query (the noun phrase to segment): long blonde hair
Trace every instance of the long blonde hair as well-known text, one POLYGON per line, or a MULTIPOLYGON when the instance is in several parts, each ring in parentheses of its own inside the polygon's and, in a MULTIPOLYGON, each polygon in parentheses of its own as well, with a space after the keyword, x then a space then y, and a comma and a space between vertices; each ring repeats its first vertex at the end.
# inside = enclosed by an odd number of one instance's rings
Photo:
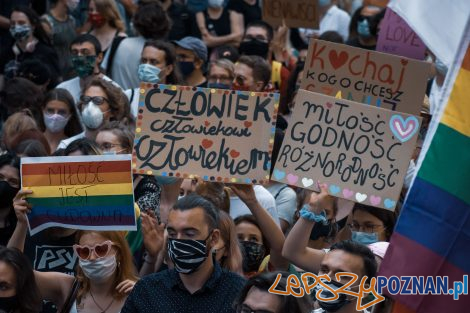
MULTIPOLYGON (((113 297, 116 299, 122 299, 125 295, 118 292, 115 287, 121 282, 125 280, 130 280, 137 281, 138 279, 128 244, 125 238, 124 232, 114 231, 85 231, 81 230, 76 233, 77 243, 84 234, 95 233, 108 240, 112 241, 117 251, 116 256, 117 267, 116 268, 116 272, 113 284, 113 297)), ((80 286, 77 296, 77 303, 80 303, 82 297, 90 291, 90 286, 91 282, 84 274, 80 266, 77 265, 76 276, 79 282, 80 286)))
POLYGON ((109 25, 121 32, 125 32, 125 26, 122 20, 117 7, 116 1, 110 0, 93 0, 96 6, 96 10, 105 18, 109 25))

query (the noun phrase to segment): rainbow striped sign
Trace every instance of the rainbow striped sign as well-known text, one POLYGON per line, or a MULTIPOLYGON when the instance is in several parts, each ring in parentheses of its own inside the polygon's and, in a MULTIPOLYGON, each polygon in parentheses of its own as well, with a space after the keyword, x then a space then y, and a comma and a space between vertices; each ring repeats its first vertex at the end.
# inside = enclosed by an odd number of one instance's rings
POLYGON ((95 155, 91 156, 81 156, 21 158, 21 166, 22 188, 34 191, 27 199, 32 206, 32 210, 28 215, 30 232, 32 235, 44 229, 55 226, 77 229, 96 230, 136 230, 136 223, 134 211, 134 201, 130 155, 95 155))

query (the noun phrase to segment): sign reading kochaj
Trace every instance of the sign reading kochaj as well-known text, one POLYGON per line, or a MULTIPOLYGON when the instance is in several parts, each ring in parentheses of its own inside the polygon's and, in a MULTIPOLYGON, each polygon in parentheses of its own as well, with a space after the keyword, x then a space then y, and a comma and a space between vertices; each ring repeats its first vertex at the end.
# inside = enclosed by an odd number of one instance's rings
POLYGON ((21 158, 22 188, 32 190, 32 194, 28 196, 27 201, 32 205, 32 209, 28 216, 30 232, 34 234, 44 229, 55 226, 77 229, 100 230, 136 230, 136 225, 134 209, 134 199, 131 168, 131 155, 94 155, 92 156, 78 156, 21 158))
POLYGON ((260 182, 269 178, 270 158, 274 135, 279 95, 275 93, 260 93, 241 91, 222 90, 180 86, 143 84, 139 106, 133 160, 135 173, 185 178, 190 177, 198 177, 210 181, 246 183, 260 182))
POLYGON ((283 20, 287 27, 294 28, 301 27, 319 29, 319 15, 317 1, 307 0, 263 0, 263 20, 273 26, 279 26, 283 24, 283 20))
POLYGON ((419 115, 423 100, 430 67, 429 63, 377 52, 319 40, 311 39, 301 84, 301 88, 331 96, 415 115, 419 115))
POLYGON ((317 180, 328 185, 328 192, 334 196, 386 209, 393 210, 399 197, 405 176, 418 134, 421 119, 414 116, 323 95, 300 89, 296 97, 294 109, 271 179, 309 189, 314 189, 317 180))

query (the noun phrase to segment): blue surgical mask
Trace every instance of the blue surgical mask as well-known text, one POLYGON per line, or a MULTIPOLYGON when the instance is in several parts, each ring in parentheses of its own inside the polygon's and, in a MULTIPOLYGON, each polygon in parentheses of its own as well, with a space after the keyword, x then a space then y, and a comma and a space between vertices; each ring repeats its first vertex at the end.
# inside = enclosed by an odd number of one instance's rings
POLYGON ((357 27, 357 29, 358 35, 364 38, 369 38, 372 36, 370 30, 368 19, 363 19, 363 20, 358 22, 357 27))
POLYGON ((155 84, 159 82, 159 75, 161 71, 159 67, 149 64, 140 64, 138 68, 138 74, 139 80, 145 82, 149 82, 155 84))
POLYGON ((374 232, 372 233, 360 232, 356 231, 352 231, 352 240, 355 242, 360 243, 366 245, 378 242, 378 233, 374 232))
POLYGON ((231 87, 231 85, 222 83, 218 83, 217 82, 213 83, 208 83, 207 86, 208 88, 221 89, 230 89, 231 87))

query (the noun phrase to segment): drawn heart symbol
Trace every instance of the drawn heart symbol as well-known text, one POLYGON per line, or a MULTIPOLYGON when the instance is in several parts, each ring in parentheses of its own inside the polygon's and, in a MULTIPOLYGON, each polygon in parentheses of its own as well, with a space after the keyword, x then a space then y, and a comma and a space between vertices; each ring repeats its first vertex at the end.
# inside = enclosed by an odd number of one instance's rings
POLYGON ((409 116, 405 121, 401 115, 393 115, 390 120, 389 125, 392 132, 401 142, 405 142, 412 138, 414 134, 418 131, 419 127, 419 123, 418 119, 414 116, 409 116))
POLYGON ((354 193, 353 191, 346 188, 347 189, 343 189, 342 193, 344 197, 348 199, 348 198, 352 197, 354 193))
POLYGON ((338 54, 337 51, 333 50, 332 49, 329 53, 329 59, 331 64, 335 70, 337 69, 346 63, 348 59, 348 55, 347 52, 343 51, 338 54))
POLYGON ((408 64, 408 60, 404 59, 401 59, 401 63, 404 67, 405 66, 408 64))
POLYGON ((204 123, 207 128, 210 124, 210 122, 206 121, 204 123))
POLYGON ((203 139, 202 141, 202 145, 205 149, 209 149, 213 144, 213 141, 208 139, 203 139))
POLYGON ((249 121, 245 121, 244 124, 245 127, 248 128, 252 126, 252 122, 249 121))
POLYGON ((285 172, 281 171, 277 169, 275 169, 273 173, 274 178, 278 180, 282 180, 285 176, 285 172))
POLYGON ((329 109, 330 108, 332 107, 332 103, 331 102, 327 102, 326 105, 329 109))
POLYGON ((381 200, 381 197, 379 196, 371 195, 369 201, 370 199, 370 203, 375 206, 378 206, 376 205, 380 204, 381 200))
POLYGON ((308 187, 312 185, 313 185, 314 181, 313 179, 305 178, 302 179, 302 185, 303 183, 304 187, 308 187))
POLYGON ((287 180, 290 185, 295 185, 298 179, 298 176, 292 174, 288 174, 287 176, 287 180))
POLYGON ((230 151, 230 156, 233 158, 237 158, 240 154, 239 152, 233 149, 233 150, 230 151))
POLYGON ((329 190, 331 194, 335 194, 339 192, 341 189, 341 188, 335 185, 330 185, 329 190))
POLYGON ((362 202, 366 200, 367 199, 367 195, 366 194, 358 193, 360 192, 356 193, 355 197, 358 202, 362 202))
POLYGON ((396 202, 392 200, 387 198, 386 200, 385 198, 384 204, 385 208, 390 209, 394 207, 395 207, 396 202))

